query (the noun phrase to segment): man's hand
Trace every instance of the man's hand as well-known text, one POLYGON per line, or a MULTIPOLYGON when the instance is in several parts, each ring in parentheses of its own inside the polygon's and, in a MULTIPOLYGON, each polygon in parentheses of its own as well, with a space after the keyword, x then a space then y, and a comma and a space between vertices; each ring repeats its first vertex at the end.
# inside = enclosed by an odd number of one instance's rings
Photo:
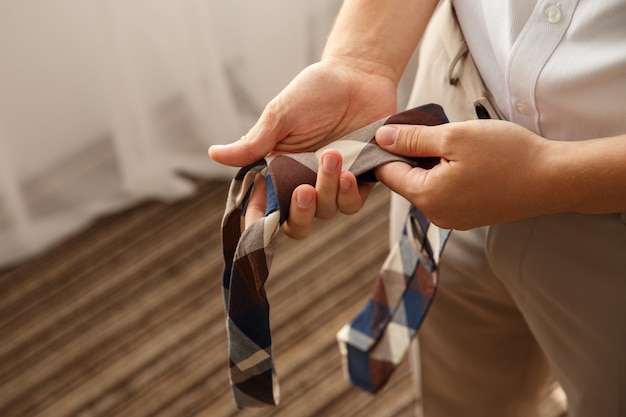
MULTIPOLYGON (((341 172, 342 157, 338 151, 330 149, 323 153, 315 187, 305 184, 299 186, 294 190, 290 207, 289 217, 283 226, 285 234, 294 239, 302 239, 308 236, 312 231, 314 218, 330 219, 339 211, 348 214, 353 214, 361 208, 374 185, 372 184, 357 185, 356 177, 350 172, 341 172)), ((257 181, 250 199, 244 221, 245 227, 249 227, 252 222, 264 216, 266 204, 265 179, 261 175, 257 181)))
MULTIPOLYGON (((352 63, 348 65, 346 61, 328 59, 306 69, 268 105, 255 126, 237 142, 227 145, 212 146, 209 150, 210 157, 220 163, 233 166, 244 166, 257 161, 269 153, 314 151, 348 133, 395 112, 396 106, 395 84, 391 79, 357 68, 363 63, 352 63)), ((303 239, 312 231, 314 218, 329 219, 339 211, 350 215, 362 207, 373 185, 357 185, 355 176, 348 172, 341 172, 341 156, 338 151, 328 150, 322 155, 316 186, 301 185, 294 191, 289 219, 284 226, 285 233, 292 238, 303 239)))
POLYGON ((376 138, 379 145, 390 152, 406 156, 441 157, 440 164, 429 170, 414 168, 399 162, 390 163, 377 168, 376 175, 380 181, 418 207, 436 224, 444 228, 465 229, 486 225, 513 221, 558 211, 563 208, 559 195, 562 190, 554 187, 555 167, 550 164, 551 142, 518 125, 503 121, 481 120, 435 126, 385 126, 378 130, 376 138))
POLYGON ((217 162, 232 166, 245 166, 257 161, 271 152, 299 152, 314 151, 342 136, 381 118, 394 113, 396 109, 396 86, 393 80, 384 76, 369 72, 363 63, 330 58, 305 69, 276 97, 268 104, 257 122, 241 139, 231 144, 212 146, 209 150, 209 156, 217 162))
MULTIPOLYGON (((314 151, 346 134, 396 112, 396 89, 401 76, 437 4, 437 0, 393 0, 382 2, 375 0, 345 0, 328 39, 321 61, 305 69, 275 98, 268 104, 254 127, 238 141, 228 145, 213 146, 209 150, 210 157, 221 164, 242 167, 257 161, 269 153, 314 151)), ((316 187, 302 186, 295 190, 291 213, 284 230, 292 237, 301 238, 311 232, 313 217, 330 218, 337 212, 353 213, 361 207, 372 186, 357 186, 353 174, 340 172, 341 163, 335 164, 335 157, 323 158, 316 187)))

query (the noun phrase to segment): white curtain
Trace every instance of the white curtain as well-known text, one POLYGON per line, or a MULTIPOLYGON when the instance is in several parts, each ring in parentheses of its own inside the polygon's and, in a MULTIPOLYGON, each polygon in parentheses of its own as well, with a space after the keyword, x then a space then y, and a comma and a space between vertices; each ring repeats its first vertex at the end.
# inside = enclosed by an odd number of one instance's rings
POLYGON ((0 3, 0 268, 45 248, 87 224, 97 216, 117 210, 145 198, 178 199, 193 193, 193 188, 179 173, 208 177, 230 178, 234 171, 210 162, 205 151, 210 144, 234 141, 250 127, 264 106, 299 70, 317 59, 341 0, 263 0, 7 0, 0 3))

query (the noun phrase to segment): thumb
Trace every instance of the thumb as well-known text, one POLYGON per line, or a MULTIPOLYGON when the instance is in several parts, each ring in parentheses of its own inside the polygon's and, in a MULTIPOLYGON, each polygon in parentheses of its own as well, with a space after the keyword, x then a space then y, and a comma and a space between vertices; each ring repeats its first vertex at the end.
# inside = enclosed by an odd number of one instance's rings
POLYGON ((376 140, 379 146, 392 153, 399 155, 415 157, 427 157, 442 156, 441 138, 440 126, 408 125, 384 125, 377 130, 376 135, 376 140))
POLYGON ((261 159, 274 149, 276 145, 280 140, 278 133, 278 125, 270 122, 271 118, 264 112, 249 132, 238 140, 232 143, 223 145, 213 145, 209 148, 208 153, 210 158, 219 163, 226 165, 238 167, 246 166, 255 162, 261 159))
POLYGON ((263 158, 273 147, 272 143, 267 144, 263 142, 251 140, 245 135, 237 141, 230 144, 225 144, 213 145, 209 148, 208 153, 209 157, 220 164, 238 167, 247 166, 263 158))
POLYGON ((422 185, 425 181, 428 171, 421 168, 414 168, 403 162, 392 162, 382 165, 376 168, 375 173, 378 180, 396 193, 406 198, 407 200, 412 201, 417 191, 421 189, 422 185))

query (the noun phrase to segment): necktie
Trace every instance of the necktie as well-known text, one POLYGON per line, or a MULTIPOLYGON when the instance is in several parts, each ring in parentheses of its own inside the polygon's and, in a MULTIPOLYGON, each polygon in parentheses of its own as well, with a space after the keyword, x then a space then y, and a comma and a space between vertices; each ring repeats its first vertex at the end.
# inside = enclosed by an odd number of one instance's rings
POLYGON ((373 296, 355 318, 338 332, 337 338, 342 356, 344 373, 351 383, 373 394, 383 387, 393 371, 403 358, 411 342, 423 320, 432 301, 436 290, 436 267, 451 230, 441 229, 431 224, 425 216, 412 205, 406 217, 404 229, 400 239, 392 249, 378 275, 373 296))
MULTIPOLYGON (((431 167, 438 162, 438 158, 423 158, 411 159, 389 153, 378 147, 374 139, 375 131, 384 124, 411 124, 434 125, 448 122, 443 109, 434 103, 399 113, 355 131, 316 152, 271 155, 239 171, 232 180, 222 224, 223 253, 225 264, 222 280, 224 300, 226 309, 229 352, 230 386, 238 408, 279 404, 279 387, 272 356, 268 300, 264 288, 276 247, 276 237, 283 222, 288 218, 292 192, 298 185, 306 183, 314 186, 321 153, 331 147, 340 151, 343 157, 343 169, 352 171, 359 181, 376 181, 373 168, 391 161, 403 161, 414 166, 431 167), (266 215, 243 230, 243 220, 250 195, 259 174, 266 179, 266 215)), ((374 296, 359 315, 339 332, 338 339, 349 379, 361 388, 374 392, 382 386, 421 322, 434 293, 435 281, 433 270, 449 231, 439 231, 415 208, 411 208, 401 241, 391 253, 378 279, 374 296)))

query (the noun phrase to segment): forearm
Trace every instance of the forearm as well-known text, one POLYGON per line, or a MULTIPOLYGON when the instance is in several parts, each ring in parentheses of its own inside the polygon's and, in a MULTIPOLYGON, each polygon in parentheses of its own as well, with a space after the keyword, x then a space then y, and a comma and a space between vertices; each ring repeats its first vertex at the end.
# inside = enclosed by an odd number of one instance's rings
POLYGON ((551 176, 556 204, 562 204, 561 210, 588 213, 605 213, 626 211, 626 135, 576 142, 550 142, 552 159, 551 176))
POLYGON ((359 64, 360 69, 388 77, 397 84, 412 54, 416 47, 437 4, 438 0, 345 0, 328 40, 322 59, 348 59, 359 64))

